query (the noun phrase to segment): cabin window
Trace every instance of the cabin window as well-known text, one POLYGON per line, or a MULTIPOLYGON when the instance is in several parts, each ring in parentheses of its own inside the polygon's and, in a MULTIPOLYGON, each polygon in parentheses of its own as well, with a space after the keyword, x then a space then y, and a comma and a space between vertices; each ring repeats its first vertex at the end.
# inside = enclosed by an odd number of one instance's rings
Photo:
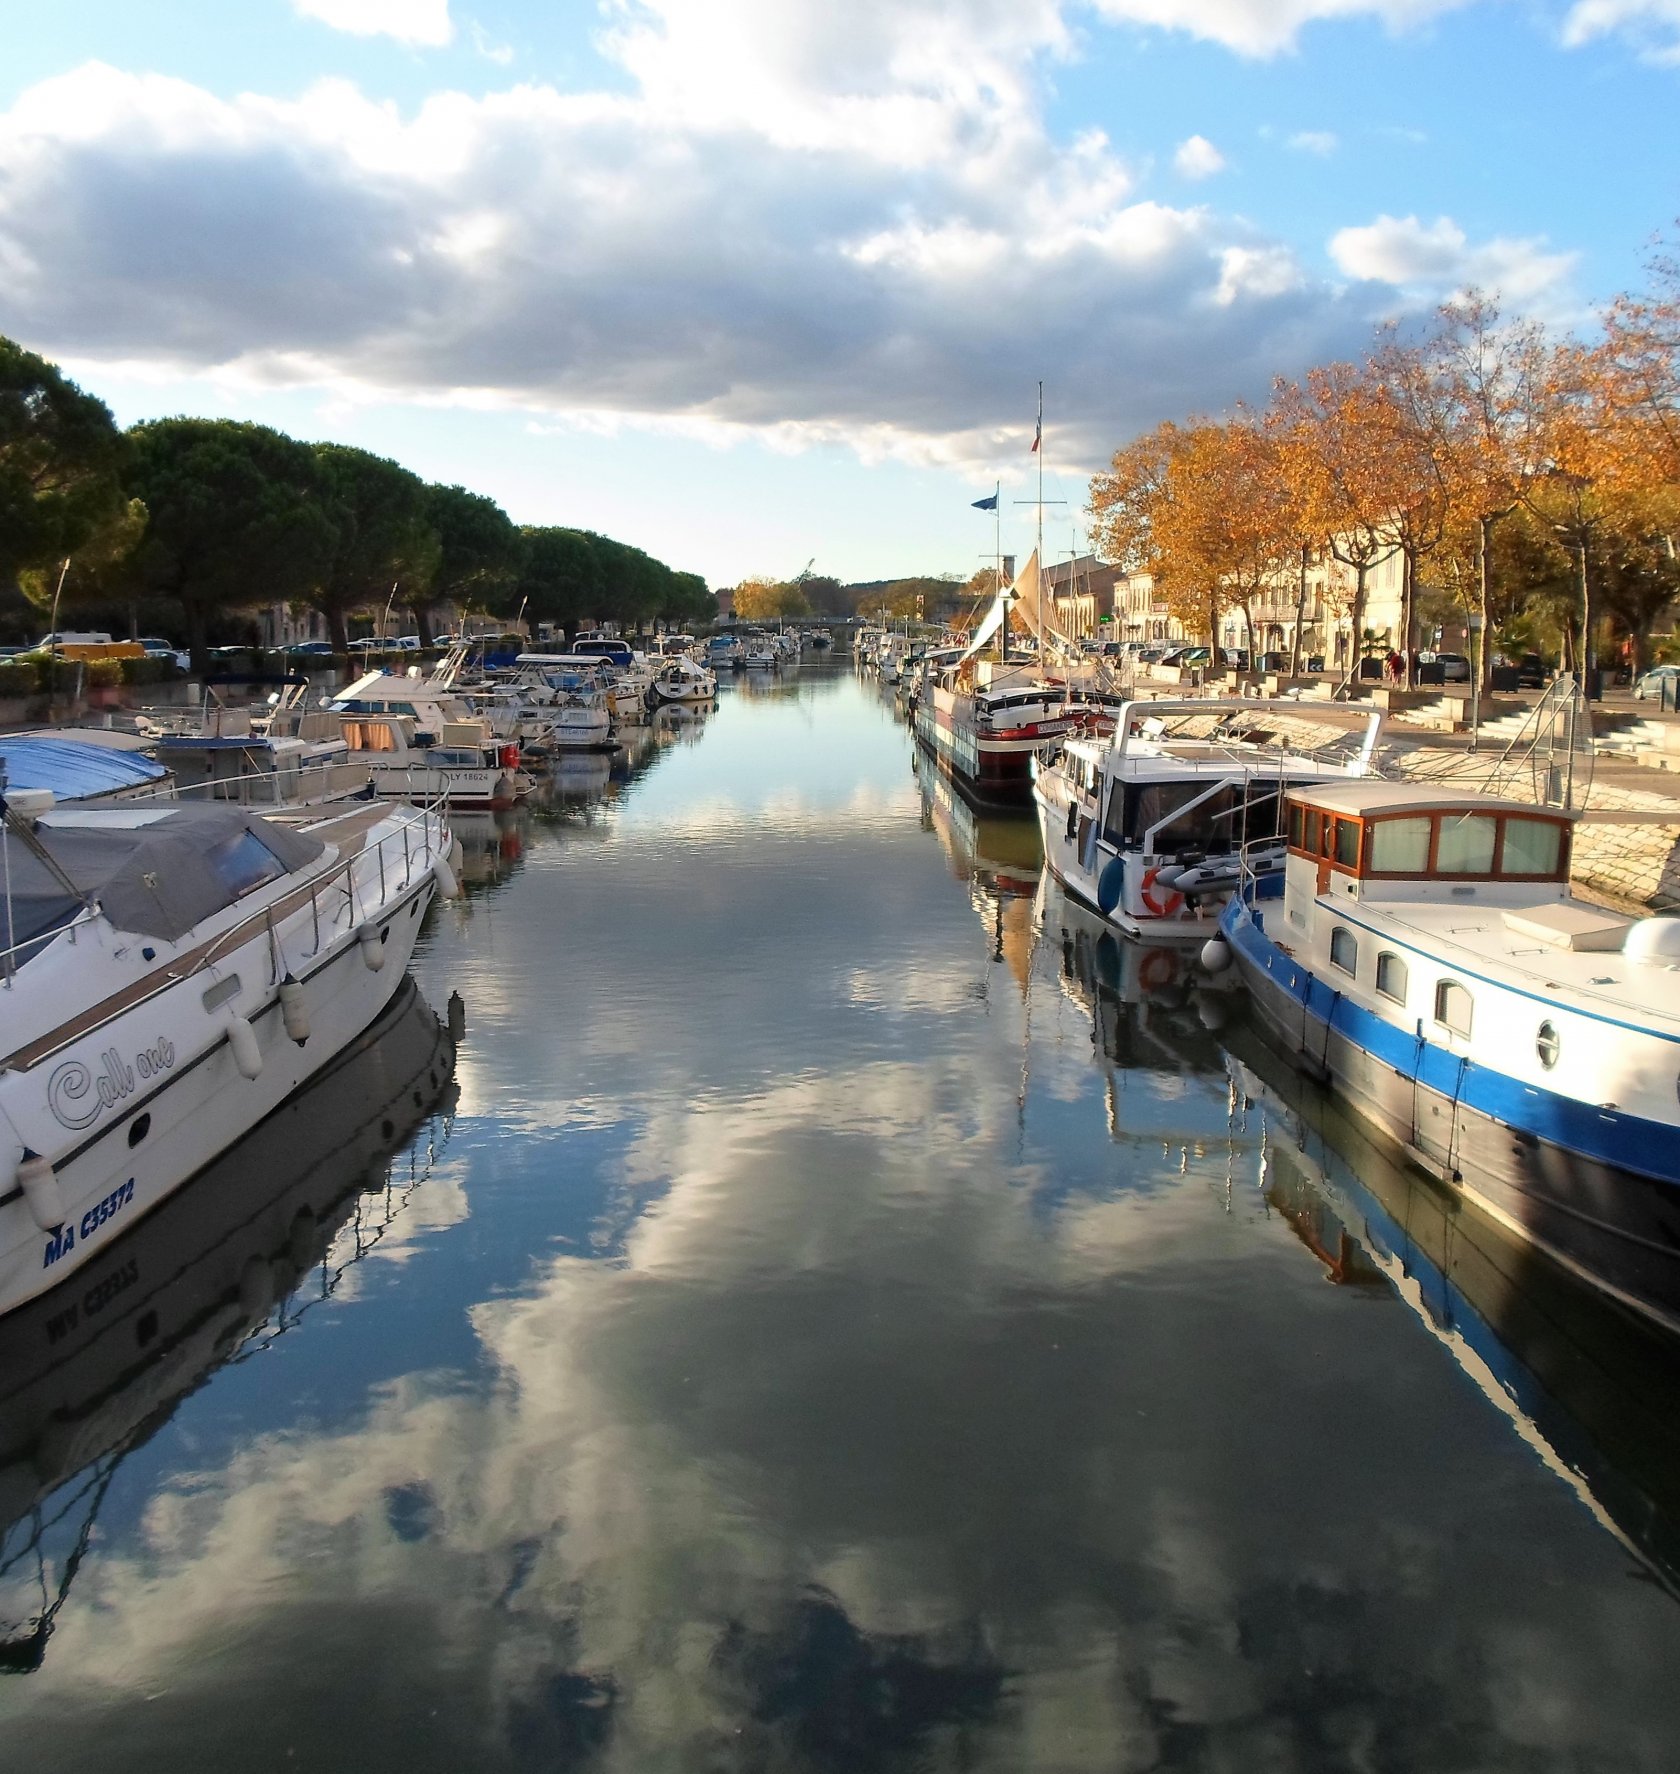
POLYGON ((1375 873, 1409 874, 1425 872, 1428 866, 1431 821, 1427 816, 1386 819, 1373 823, 1369 861, 1370 870, 1375 873))
POLYGON ((1452 1032, 1467 1037, 1471 1034, 1473 1015, 1473 1001, 1467 988, 1455 980, 1443 980, 1437 986, 1435 1000, 1435 1020, 1452 1032))
POLYGON ((1242 842, 1268 841, 1278 839, 1284 832, 1284 785, 1275 782, 1269 785, 1251 784, 1244 802, 1241 820, 1242 842))
POLYGON ((1561 866, 1562 828, 1555 821, 1509 816, 1504 822, 1504 834, 1500 873, 1507 875, 1556 875, 1561 866))
POLYGON ((1557 1028, 1548 1018, 1539 1025, 1536 1038, 1536 1048, 1542 1067, 1548 1071, 1554 1068, 1560 1055, 1561 1043, 1557 1028))
POLYGON ((1339 818, 1336 822, 1334 856, 1337 864, 1348 869, 1358 869, 1360 828, 1357 822, 1339 818))
POLYGON ((231 899, 240 897, 271 881, 278 879, 287 872, 277 857, 250 831, 242 830, 209 846, 203 854, 210 869, 231 899))
POLYGON ((1332 932, 1330 946, 1330 956, 1332 964, 1350 975, 1357 975, 1357 941, 1352 931, 1344 926, 1337 926, 1332 932))
POLYGON ((1319 854, 1321 847, 1322 832, 1325 816, 1319 811, 1310 809, 1306 812, 1303 848, 1310 854, 1319 854))
POLYGON ((1376 988, 1379 993, 1403 1005, 1406 1001, 1408 986, 1408 970, 1405 962, 1399 954, 1389 951, 1379 954, 1376 967, 1376 988))
POLYGON ((1288 817, 1288 843, 1292 848, 1299 849, 1303 847, 1306 815, 1304 809, 1297 805, 1290 805, 1288 817))
POLYGON ((1241 805, 1237 790, 1225 785, 1209 794, 1206 780, 1143 785, 1128 790, 1127 836, 1137 842, 1154 826, 1161 825, 1152 844, 1157 854, 1192 849, 1226 851, 1234 847, 1233 824, 1241 805))
POLYGON ((344 721, 343 731, 350 749, 379 752, 393 752, 398 750, 394 730, 388 724, 372 721, 344 721))
POLYGON ((1443 816, 1440 822, 1435 867, 1437 873, 1490 875, 1493 869, 1498 820, 1490 815, 1466 814, 1461 816, 1443 816))
POLYGON ((1102 830, 1103 839, 1115 849, 1123 848, 1126 842, 1125 791, 1121 783, 1115 782, 1110 785, 1102 830))

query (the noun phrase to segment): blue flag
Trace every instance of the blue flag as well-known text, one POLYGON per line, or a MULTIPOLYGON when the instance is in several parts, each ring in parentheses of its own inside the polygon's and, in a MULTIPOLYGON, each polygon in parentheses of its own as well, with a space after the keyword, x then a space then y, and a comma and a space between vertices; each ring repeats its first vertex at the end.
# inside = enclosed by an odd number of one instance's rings
POLYGON ((981 500, 972 502, 973 508, 988 511, 995 511, 998 506, 998 494, 993 495, 981 500))

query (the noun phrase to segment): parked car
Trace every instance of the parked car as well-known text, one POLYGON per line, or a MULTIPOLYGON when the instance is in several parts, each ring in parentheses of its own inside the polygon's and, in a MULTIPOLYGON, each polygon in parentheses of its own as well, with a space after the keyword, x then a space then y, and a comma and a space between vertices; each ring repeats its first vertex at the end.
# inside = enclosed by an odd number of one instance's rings
POLYGON ((330 657, 334 651, 331 642, 322 640, 313 640, 293 644, 284 649, 288 657, 330 657))
POLYGON ((393 650, 420 650, 421 643, 418 635, 406 635, 394 638, 389 644, 393 650))
POLYGON ((1634 685, 1634 695, 1637 700, 1663 700, 1664 684, 1669 686, 1668 699, 1672 701, 1680 687, 1675 681, 1680 678, 1680 665, 1666 664, 1653 667, 1643 673, 1634 685))
POLYGON ((158 637, 142 637, 139 642, 147 657, 168 660, 183 672, 190 669, 190 654, 177 648, 168 640, 158 637))
POLYGON ((1249 653, 1245 648, 1227 647, 1220 650, 1221 661, 1226 668, 1245 671, 1249 668, 1249 653))
POLYGON ((1431 662, 1441 667, 1443 682, 1469 682, 1471 677, 1471 666, 1468 657, 1459 653, 1442 652, 1434 654, 1431 662))

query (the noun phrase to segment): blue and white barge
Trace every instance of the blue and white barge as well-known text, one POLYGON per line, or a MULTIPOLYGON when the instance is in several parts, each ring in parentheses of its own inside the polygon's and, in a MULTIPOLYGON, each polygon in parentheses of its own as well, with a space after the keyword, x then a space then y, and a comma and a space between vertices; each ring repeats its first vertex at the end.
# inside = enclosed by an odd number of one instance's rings
POLYGON ((1425 785, 1367 780, 1296 788, 1289 799, 1284 870, 1248 880, 1227 906, 1207 963, 1222 967, 1234 954, 1260 1014, 1285 1051, 1432 1170, 1535 1245, 1632 1306, 1680 1327, 1680 918, 1627 916, 1571 895, 1571 813, 1425 785))

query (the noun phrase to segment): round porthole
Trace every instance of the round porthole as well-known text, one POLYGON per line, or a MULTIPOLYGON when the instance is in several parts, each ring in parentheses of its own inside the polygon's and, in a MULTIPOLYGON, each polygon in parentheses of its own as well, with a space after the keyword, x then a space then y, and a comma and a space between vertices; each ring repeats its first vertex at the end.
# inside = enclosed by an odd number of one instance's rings
POLYGON ((141 1113, 130 1125, 126 1139, 131 1149, 139 1145, 148 1135, 151 1123, 149 1113, 141 1113))
POLYGON ((1555 1067, 1560 1053, 1560 1038, 1554 1024, 1549 1019, 1540 1024, 1536 1038, 1536 1050, 1542 1065, 1548 1071, 1555 1067))

